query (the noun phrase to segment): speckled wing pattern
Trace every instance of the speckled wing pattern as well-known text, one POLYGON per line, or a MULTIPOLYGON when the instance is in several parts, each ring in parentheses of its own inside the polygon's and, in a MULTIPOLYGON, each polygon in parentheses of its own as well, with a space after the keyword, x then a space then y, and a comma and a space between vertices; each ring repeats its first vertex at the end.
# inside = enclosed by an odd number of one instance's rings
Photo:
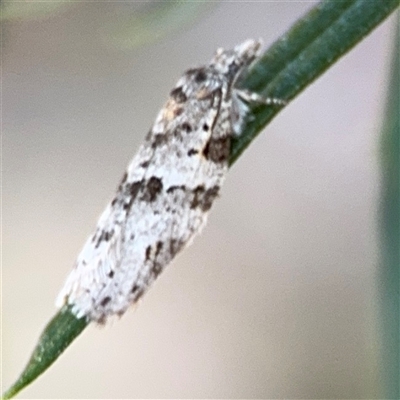
POLYGON ((142 146, 129 165, 114 198, 101 215, 94 233, 86 242, 57 300, 58 308, 68 304, 78 318, 85 316, 90 320, 102 323, 111 315, 121 315, 138 300, 179 251, 188 245, 205 224, 208 212, 219 193, 227 171, 231 137, 239 132, 246 109, 234 85, 241 71, 257 57, 260 41, 249 40, 230 50, 219 50, 208 65, 188 70, 177 83, 164 107, 160 111, 142 146))

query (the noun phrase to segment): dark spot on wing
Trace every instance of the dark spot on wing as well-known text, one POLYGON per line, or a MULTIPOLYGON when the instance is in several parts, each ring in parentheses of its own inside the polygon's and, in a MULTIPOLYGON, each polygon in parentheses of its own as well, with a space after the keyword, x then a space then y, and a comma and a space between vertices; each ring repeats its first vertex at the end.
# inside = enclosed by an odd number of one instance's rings
POLYGON ((174 186, 170 186, 166 191, 166 193, 170 194, 171 193, 172 193, 177 190, 181 190, 185 191, 186 190, 186 186, 184 185, 172 185, 174 186))
POLYGON ((108 296, 104 298, 100 303, 100 305, 104 307, 105 306, 111 301, 111 297, 108 296))
POLYGON ((154 149, 166 143, 167 143, 168 138, 166 134, 156 134, 155 136, 154 134, 153 140, 151 145, 153 149, 154 149))
POLYGON ((134 295, 132 301, 135 302, 144 294, 144 290, 140 286, 135 283, 134 283, 131 290, 131 293, 134 295))
POLYGON ((141 288, 136 284, 136 283, 132 286, 131 293, 134 294, 141 288))
POLYGON ((114 230, 110 230, 112 231, 102 231, 99 237, 98 238, 96 243, 95 248, 98 248, 102 241, 103 242, 108 242, 112 237, 114 233, 114 230))
POLYGON ((114 271, 112 270, 107 274, 109 278, 113 278, 114 275, 114 271))
POLYGON ((192 209, 199 207, 205 212, 211 208, 213 202, 218 195, 219 191, 219 186, 214 186, 206 190, 202 184, 193 190, 193 198, 191 204, 192 209))
POLYGON ((143 184, 143 180, 139 181, 137 181, 132 183, 129 188, 129 193, 132 198, 135 199, 139 191, 142 184, 143 184))
POLYGON ((220 187, 216 185, 209 189, 207 189, 204 195, 202 204, 201 205, 203 211, 205 212, 209 210, 211 208, 212 204, 218 195, 220 187))
POLYGON ((109 241, 113 235, 114 234, 114 230, 109 231, 111 232, 106 231, 108 232, 104 232, 104 239, 105 241, 109 241))
POLYGON ((205 190, 205 189, 204 185, 198 185, 193 191, 193 197, 190 208, 194 209, 194 208, 198 207, 201 201, 202 195, 204 194, 205 190))
POLYGON ((202 128, 203 128, 204 131, 208 131, 209 129, 209 125, 205 123, 204 123, 202 128))
POLYGON ((133 296, 134 294, 132 301, 134 302, 138 301, 140 297, 144 294, 144 290, 140 288, 136 285, 133 285, 132 290, 133 296))
POLYGON ((143 192, 142 200, 144 201, 151 202, 155 201, 158 195, 162 190, 163 186, 161 178, 155 177, 154 176, 149 179, 143 192))
POLYGON ((179 240, 175 239, 171 239, 169 243, 169 250, 172 257, 176 255, 183 246, 183 243, 179 240))
POLYGON ((190 133, 192 131, 192 127, 189 123, 185 122, 181 125, 181 126, 184 131, 188 133, 190 133))
POLYGON ((151 247, 150 245, 146 248, 145 257, 145 261, 149 261, 150 259, 151 251, 151 247))
POLYGON ((196 83, 200 83, 204 82, 207 78, 207 73, 203 70, 205 69, 198 69, 196 73, 194 78, 196 83))
POLYGON ((137 181, 127 186, 127 190, 129 197, 129 202, 124 204, 123 209, 129 211, 132 205, 136 198, 141 187, 144 182, 144 180, 140 180, 142 181, 137 181))
POLYGON ((178 103, 183 103, 187 101, 187 97, 183 91, 183 89, 181 86, 174 89, 170 92, 170 96, 178 103))
POLYGON ((162 271, 162 265, 159 263, 155 262, 151 269, 151 273, 153 274, 156 279, 158 276, 162 271))
POLYGON ((198 154, 199 151, 195 149, 190 149, 187 154, 188 156, 192 156, 193 155, 198 154))
POLYGON ((139 165, 141 166, 139 167, 146 168, 149 166, 150 162, 150 160, 148 160, 143 162, 139 165))
POLYGON ((227 161, 230 153, 230 137, 228 136, 218 138, 210 138, 203 150, 203 154, 206 159, 216 163, 219 163, 227 161))
POLYGON ((173 112, 175 117, 176 117, 182 114, 184 111, 183 107, 177 107, 179 108, 175 108, 173 112))
POLYGON ((163 243, 164 242, 158 241, 156 245, 155 257, 157 257, 160 253, 163 247, 163 243))

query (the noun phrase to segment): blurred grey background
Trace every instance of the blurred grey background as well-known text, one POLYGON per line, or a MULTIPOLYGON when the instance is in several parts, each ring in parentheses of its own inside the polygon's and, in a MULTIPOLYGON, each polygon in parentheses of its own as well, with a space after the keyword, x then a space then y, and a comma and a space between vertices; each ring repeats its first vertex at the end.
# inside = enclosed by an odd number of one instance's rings
MULTIPOLYGON (((89 327, 42 377, 20 394, 20 398, 317 398, 378 398, 380 385, 376 347, 377 325, 377 291, 375 283, 378 256, 377 211, 379 196, 378 140, 386 92, 395 20, 393 16, 287 107, 254 142, 230 171, 221 199, 215 205, 204 233, 168 267, 137 309, 105 328, 89 327)), ((140 10, 138 4, 112 2, 63 4, 46 13, 30 3, 30 11, 2 22, 3 176, 3 273, 2 294, 3 384, 7 388, 22 370, 45 324, 55 312, 54 300, 77 255, 107 202, 111 199, 126 166, 143 139, 176 80, 185 69, 207 62, 217 47, 230 47, 248 38, 263 37, 267 47, 316 2, 228 2, 203 4, 180 21, 155 19, 154 35, 142 35, 143 30, 128 32, 140 10)))

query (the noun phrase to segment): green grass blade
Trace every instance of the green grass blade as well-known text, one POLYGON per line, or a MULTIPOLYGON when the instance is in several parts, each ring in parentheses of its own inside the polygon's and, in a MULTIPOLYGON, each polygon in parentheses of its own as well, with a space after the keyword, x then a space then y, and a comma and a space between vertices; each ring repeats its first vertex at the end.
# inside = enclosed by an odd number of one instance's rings
POLYGON ((399 351, 400 345, 400 316, 399 297, 400 275, 400 147, 400 123, 399 119, 400 101, 400 63, 398 51, 400 43, 399 36, 399 29, 397 29, 397 37, 395 42, 393 62, 386 109, 381 139, 381 170, 382 176, 381 185, 380 224, 380 236, 381 260, 378 279, 378 292, 380 304, 378 321, 380 326, 380 369, 383 393, 382 397, 390 399, 400 399, 399 373, 400 369, 399 351))
MULTIPOLYGON (((300 20, 283 36, 271 47, 273 54, 268 50, 264 56, 257 62, 241 83, 241 87, 256 91, 266 96, 288 100, 292 99, 360 41, 399 6, 400 0, 348 0, 340 1, 324 0, 300 20)), ((244 150, 273 117, 281 110, 276 107, 258 107, 254 112, 255 118, 248 122, 241 136, 233 141, 230 162, 234 163, 244 150)))
POLYGON ((88 324, 86 318, 77 319, 66 306, 59 311, 48 324, 41 335, 37 344, 25 369, 11 388, 3 395, 3 399, 9 399, 13 397, 45 371, 60 355, 70 344, 85 328, 88 324))

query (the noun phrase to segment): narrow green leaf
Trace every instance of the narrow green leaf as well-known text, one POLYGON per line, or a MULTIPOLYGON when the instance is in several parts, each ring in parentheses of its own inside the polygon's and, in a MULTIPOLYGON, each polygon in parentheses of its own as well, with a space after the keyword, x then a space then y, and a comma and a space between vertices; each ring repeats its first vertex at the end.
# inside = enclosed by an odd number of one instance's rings
POLYGON ((400 63, 398 51, 400 43, 399 36, 399 24, 394 48, 392 69, 381 139, 381 192, 380 215, 380 237, 381 259, 378 278, 378 293, 380 304, 379 315, 380 333, 380 370, 382 382, 383 398, 394 399, 400 398, 399 374, 400 368, 400 356, 399 352, 400 340, 400 306, 399 302, 400 270, 400 142, 400 119, 399 115, 400 105, 400 63))
POLYGON ((247 89, 253 92, 260 92, 264 91, 269 82, 272 82, 280 72, 317 38, 321 35, 325 28, 330 26, 357 0, 347 0, 339 2, 329 1, 321 2, 307 13, 305 17, 299 20, 281 37, 276 41, 252 68, 245 81, 247 89))
POLYGON ((40 337, 37 345, 33 352, 29 361, 25 369, 16 382, 3 396, 4 399, 10 399, 13 397, 45 371, 60 355, 80 333, 84 330, 88 323, 86 318, 77 319, 71 312, 68 307, 63 307, 48 324, 40 337))
MULTIPOLYGON (((400 0, 347 0, 339 1, 325 0, 320 3, 299 21, 283 36, 267 52, 253 67, 240 83, 241 87, 259 92, 265 96, 288 100, 292 99, 360 41, 399 6, 400 0)), ((254 119, 248 121, 242 135, 233 142, 230 163, 234 163, 244 150, 273 117, 281 110, 277 107, 264 107, 254 109, 254 119)))

